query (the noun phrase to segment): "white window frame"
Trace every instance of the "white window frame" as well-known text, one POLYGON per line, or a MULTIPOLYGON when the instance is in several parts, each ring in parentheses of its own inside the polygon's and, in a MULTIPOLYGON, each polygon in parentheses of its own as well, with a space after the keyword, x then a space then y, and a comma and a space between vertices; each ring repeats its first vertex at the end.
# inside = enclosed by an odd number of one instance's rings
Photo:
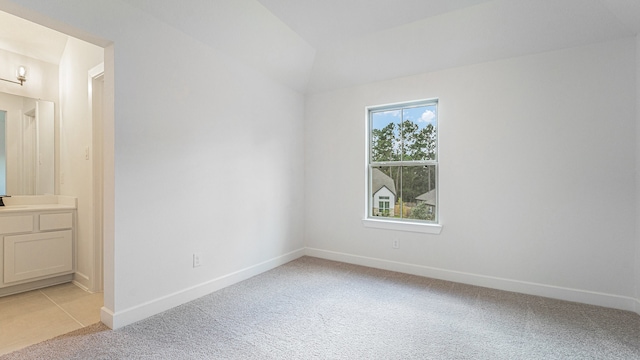
MULTIPOLYGON (((379 111, 390 110, 406 107, 413 107, 417 106, 439 104, 439 99, 434 99, 426 99, 381 105, 369 106, 365 108, 365 186, 364 217, 361 221, 365 227, 372 228, 391 230, 415 232, 431 234, 440 234, 442 228, 440 215, 439 196, 440 185, 439 180, 439 161, 440 157, 439 148, 440 139, 439 128, 440 114, 438 110, 438 122, 436 128, 437 133, 436 150, 436 160, 413 162, 408 162, 404 165, 435 165, 436 183, 436 222, 430 222, 412 219, 399 219, 383 217, 376 217, 371 214, 371 184, 371 170, 373 166, 385 166, 384 162, 371 163, 371 113, 379 111)), ((396 165, 403 165, 402 161, 398 162, 392 162, 396 165)))

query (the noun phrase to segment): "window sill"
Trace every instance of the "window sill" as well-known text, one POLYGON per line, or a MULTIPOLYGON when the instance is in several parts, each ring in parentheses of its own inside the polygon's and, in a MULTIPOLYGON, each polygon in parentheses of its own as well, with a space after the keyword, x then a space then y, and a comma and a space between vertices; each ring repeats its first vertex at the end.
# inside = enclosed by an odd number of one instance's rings
POLYGON ((425 223, 407 222, 384 220, 372 219, 368 218, 366 219, 362 219, 362 222, 365 227, 372 228, 391 230, 414 232, 425 233, 430 234, 434 234, 439 235, 442 229, 442 225, 438 224, 425 223))

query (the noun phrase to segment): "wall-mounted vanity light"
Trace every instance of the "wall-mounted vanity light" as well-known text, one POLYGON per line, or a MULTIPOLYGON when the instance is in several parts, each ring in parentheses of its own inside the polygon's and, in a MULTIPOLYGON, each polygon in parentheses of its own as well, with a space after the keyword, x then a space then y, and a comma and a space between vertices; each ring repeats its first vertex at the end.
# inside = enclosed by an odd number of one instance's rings
POLYGON ((16 71, 16 77, 18 81, 8 80, 9 79, 0 78, 0 80, 13 83, 18 84, 22 86, 25 81, 26 81, 27 69, 25 66, 19 66, 16 71))

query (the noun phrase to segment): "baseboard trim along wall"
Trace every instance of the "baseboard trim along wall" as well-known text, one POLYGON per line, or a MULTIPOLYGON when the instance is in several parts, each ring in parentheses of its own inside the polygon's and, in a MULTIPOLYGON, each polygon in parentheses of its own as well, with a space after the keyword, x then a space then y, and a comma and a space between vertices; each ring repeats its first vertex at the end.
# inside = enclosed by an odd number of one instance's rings
POLYGON ((481 275, 399 262, 330 251, 313 248, 305 248, 305 255, 330 260, 387 270, 455 282, 501 290, 545 297, 588 304, 636 312, 640 315, 640 303, 638 299, 630 297, 609 294, 542 284, 481 275))
POLYGON ((115 313, 104 306, 101 310, 101 321, 110 328, 117 329, 170 309, 275 268, 305 255, 330 260, 438 279, 514 292, 546 297, 636 312, 640 315, 640 299, 622 296, 515 280, 454 271, 443 269, 330 251, 313 248, 303 248, 217 278, 139 305, 115 313))
POLYGON ((300 249, 277 257, 246 268, 179 291, 141 304, 121 311, 114 312, 104 307, 101 310, 101 321, 110 328, 115 329, 125 326, 170 309, 239 282, 250 278, 304 256, 305 250, 300 249))
POLYGON ((87 287, 83 284, 79 282, 75 279, 71 282, 75 285, 81 289, 87 292, 92 293, 89 289, 88 287, 87 287))

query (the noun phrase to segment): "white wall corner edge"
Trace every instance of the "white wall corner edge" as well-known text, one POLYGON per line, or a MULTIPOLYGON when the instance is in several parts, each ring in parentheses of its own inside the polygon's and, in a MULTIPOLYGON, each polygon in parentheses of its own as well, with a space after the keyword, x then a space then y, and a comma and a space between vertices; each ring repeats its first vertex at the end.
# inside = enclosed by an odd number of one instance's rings
POLYGON ((109 309, 103 306, 101 309, 100 318, 101 318, 101 322, 111 329, 114 329, 113 321, 114 319, 114 313, 109 309))
POLYGON ((474 274, 387 260, 325 250, 314 248, 305 248, 305 255, 330 260, 420 276, 455 282, 501 290, 587 304, 634 312, 640 314, 640 299, 618 295, 561 287, 556 286, 474 274))
POLYGON ((101 310, 101 322, 112 329, 117 329, 144 319, 214 292, 221 289, 263 273, 301 257, 305 255, 305 249, 303 248, 276 257, 237 271, 185 289, 176 292, 135 306, 124 310, 115 312, 104 307, 101 310))

